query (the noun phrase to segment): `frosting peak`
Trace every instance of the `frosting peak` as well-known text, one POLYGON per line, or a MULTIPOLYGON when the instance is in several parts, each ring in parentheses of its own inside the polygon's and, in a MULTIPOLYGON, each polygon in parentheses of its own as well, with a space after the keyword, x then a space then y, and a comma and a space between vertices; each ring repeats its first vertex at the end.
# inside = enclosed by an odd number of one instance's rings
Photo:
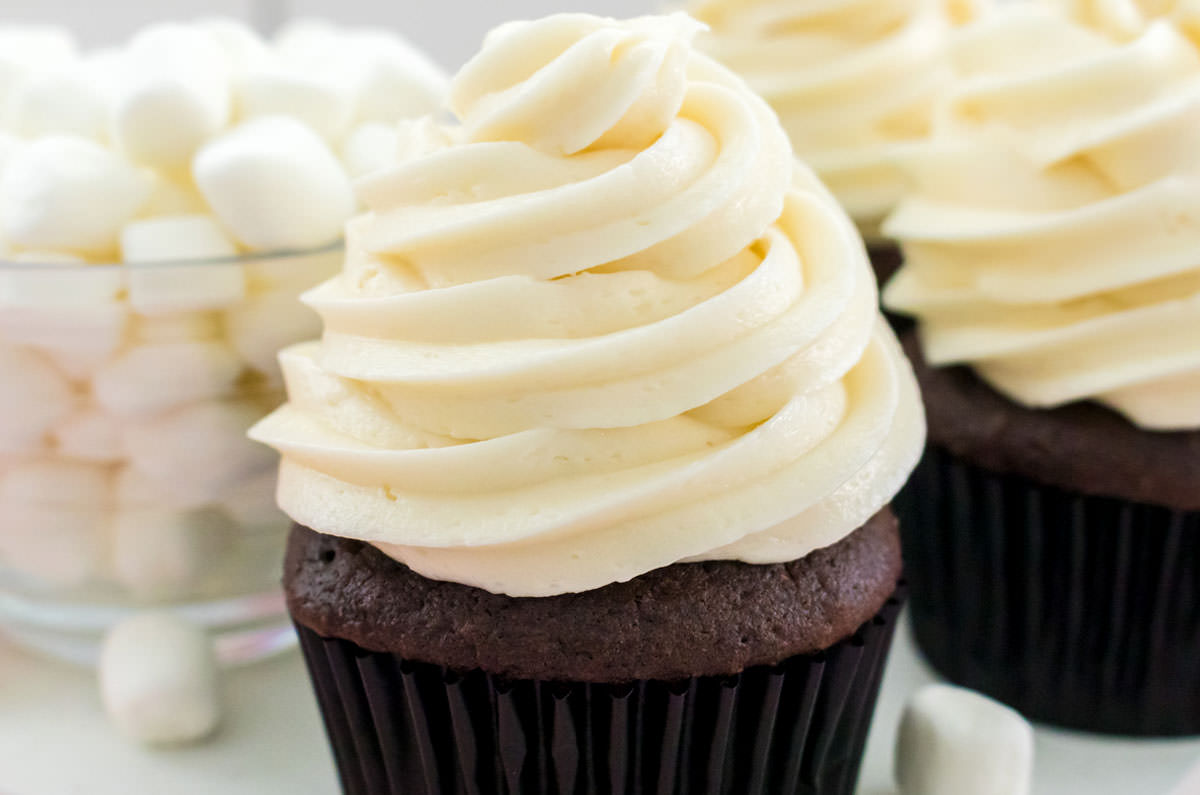
POLYGON ((683 15, 618 22, 576 14, 498 28, 454 82, 457 127, 413 126, 401 161, 363 180, 359 192, 370 211, 349 225, 344 273, 306 296, 325 321, 325 337, 281 356, 291 402, 255 429, 255 436, 283 452, 279 502, 297 521, 321 531, 366 540, 425 575, 525 597, 592 589, 686 559, 792 560, 842 539, 887 503, 908 475, 923 445, 923 421, 911 373, 875 307, 874 283, 856 230, 812 173, 796 163, 775 115, 741 81, 690 47, 699 25, 683 15))
POLYGON ((1145 428, 1165 430, 1200 428, 1200 337, 1196 336, 1200 288, 1200 153, 1194 143, 1200 128, 1200 51, 1168 17, 1143 16, 1135 3, 1081 3, 1011 7, 964 31, 952 57, 965 78, 938 108, 932 143, 907 161, 917 184, 910 199, 903 202, 884 227, 905 245, 906 264, 885 292, 886 304, 919 316, 927 358, 936 365, 969 363, 998 390, 1029 406, 1054 406, 1086 398, 1106 403, 1145 428), (1132 19, 1141 31, 1132 36, 1114 34, 1112 19, 1132 19))

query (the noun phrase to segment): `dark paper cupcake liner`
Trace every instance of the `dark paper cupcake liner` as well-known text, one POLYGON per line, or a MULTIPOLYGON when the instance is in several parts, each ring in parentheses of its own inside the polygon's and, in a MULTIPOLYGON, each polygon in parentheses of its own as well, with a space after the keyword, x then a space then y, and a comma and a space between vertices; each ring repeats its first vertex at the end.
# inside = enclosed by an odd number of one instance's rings
POLYGON ((821 653, 794 657, 774 666, 753 668, 730 677, 702 677, 676 682, 642 681, 619 685, 501 679, 479 671, 462 674, 388 654, 366 651, 345 640, 323 638, 305 627, 297 627, 346 795, 481 795, 629 793, 726 794, 789 793, 849 795, 853 792, 900 604, 899 590, 878 615, 846 640, 821 653))
POLYGON ((1122 500, 1073 493, 1013 475, 1000 475, 975 467, 931 445, 909 484, 894 503, 902 523, 913 632, 928 661, 950 680, 1003 700, 1032 719, 1060 726, 1107 733, 1153 736, 1200 735, 1200 514, 1122 500))

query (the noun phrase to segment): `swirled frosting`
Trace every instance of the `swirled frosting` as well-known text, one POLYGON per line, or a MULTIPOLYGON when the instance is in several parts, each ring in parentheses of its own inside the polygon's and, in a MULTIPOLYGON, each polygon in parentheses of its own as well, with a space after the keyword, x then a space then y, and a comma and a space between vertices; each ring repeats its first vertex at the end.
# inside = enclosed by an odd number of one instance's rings
POLYGON ((876 309, 873 279, 856 229, 816 178, 796 161, 775 116, 741 81, 690 47, 699 25, 684 14, 619 22, 579 14, 499 27, 453 82, 452 103, 459 125, 410 129, 400 163, 363 180, 360 193, 370 211, 350 224, 345 271, 306 296, 325 321, 324 339, 282 354, 290 402, 255 429, 254 436, 282 452, 279 503, 296 521, 323 532, 366 540, 423 575, 521 597, 596 589, 683 560, 728 559, 767 563, 794 559, 844 538, 888 502, 907 477, 923 445, 924 423, 912 373, 876 309))
POLYGON ((702 41, 703 48, 745 78, 777 111, 798 154, 818 172, 869 239, 879 237, 878 223, 893 208, 905 190, 904 174, 895 162, 911 142, 922 140, 928 134, 933 101, 946 87, 950 72, 944 57, 946 41, 954 27, 976 17, 981 0, 691 0, 690 9, 713 30, 702 41))
POLYGON ((1141 19, 1141 32, 1118 35, 1049 6, 1017 6, 964 32, 953 54, 964 81, 939 109, 933 143, 908 162, 918 185, 884 227, 903 243, 907 263, 884 294, 889 307, 919 316, 925 353, 933 365, 969 364, 998 390, 1026 406, 1051 407, 1087 398, 1109 405, 1148 430, 1200 428, 1200 146, 1200 53, 1169 20, 1141 19))

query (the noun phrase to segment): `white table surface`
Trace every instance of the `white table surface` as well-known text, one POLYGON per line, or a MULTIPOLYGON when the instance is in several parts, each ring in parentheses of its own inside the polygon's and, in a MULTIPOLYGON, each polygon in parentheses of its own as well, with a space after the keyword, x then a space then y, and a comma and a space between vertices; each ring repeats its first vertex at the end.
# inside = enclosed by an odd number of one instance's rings
MULTIPOLYGON (((228 674, 225 683, 229 710, 220 732, 206 745, 171 751, 150 751, 126 742, 106 725, 91 674, 26 655, 0 642, 0 794, 5 795, 128 795, 146 793, 178 795, 336 795, 336 779, 300 657, 297 653, 228 674)), ((1113 740, 1041 729, 1037 730, 1035 795, 1168 795, 1193 762, 1200 761, 1200 740, 1178 741, 1113 740)), ((859 795, 892 795, 891 750, 901 708, 911 691, 934 679, 915 654, 902 626, 889 668, 863 770, 859 795)))

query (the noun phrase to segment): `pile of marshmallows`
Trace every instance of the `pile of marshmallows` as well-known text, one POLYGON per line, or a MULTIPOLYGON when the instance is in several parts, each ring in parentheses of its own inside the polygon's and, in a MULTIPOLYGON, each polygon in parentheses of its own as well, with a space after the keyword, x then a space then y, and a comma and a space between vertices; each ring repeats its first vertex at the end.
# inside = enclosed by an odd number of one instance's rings
POLYGON ((393 156, 396 121, 429 113, 441 105, 445 75, 404 41, 389 33, 339 29, 317 22, 295 22, 269 43, 236 21, 149 26, 122 48, 80 54, 68 34, 53 28, 0 28, 0 384, 0 570, 15 571, 34 587, 66 589, 99 584, 141 598, 169 598, 237 585, 212 583, 218 564, 251 531, 280 529, 282 518, 273 506, 273 455, 243 438, 247 428, 282 399, 274 355, 280 347, 320 334, 316 317, 296 301, 297 295, 338 270, 343 223, 357 210, 350 180, 393 156))

